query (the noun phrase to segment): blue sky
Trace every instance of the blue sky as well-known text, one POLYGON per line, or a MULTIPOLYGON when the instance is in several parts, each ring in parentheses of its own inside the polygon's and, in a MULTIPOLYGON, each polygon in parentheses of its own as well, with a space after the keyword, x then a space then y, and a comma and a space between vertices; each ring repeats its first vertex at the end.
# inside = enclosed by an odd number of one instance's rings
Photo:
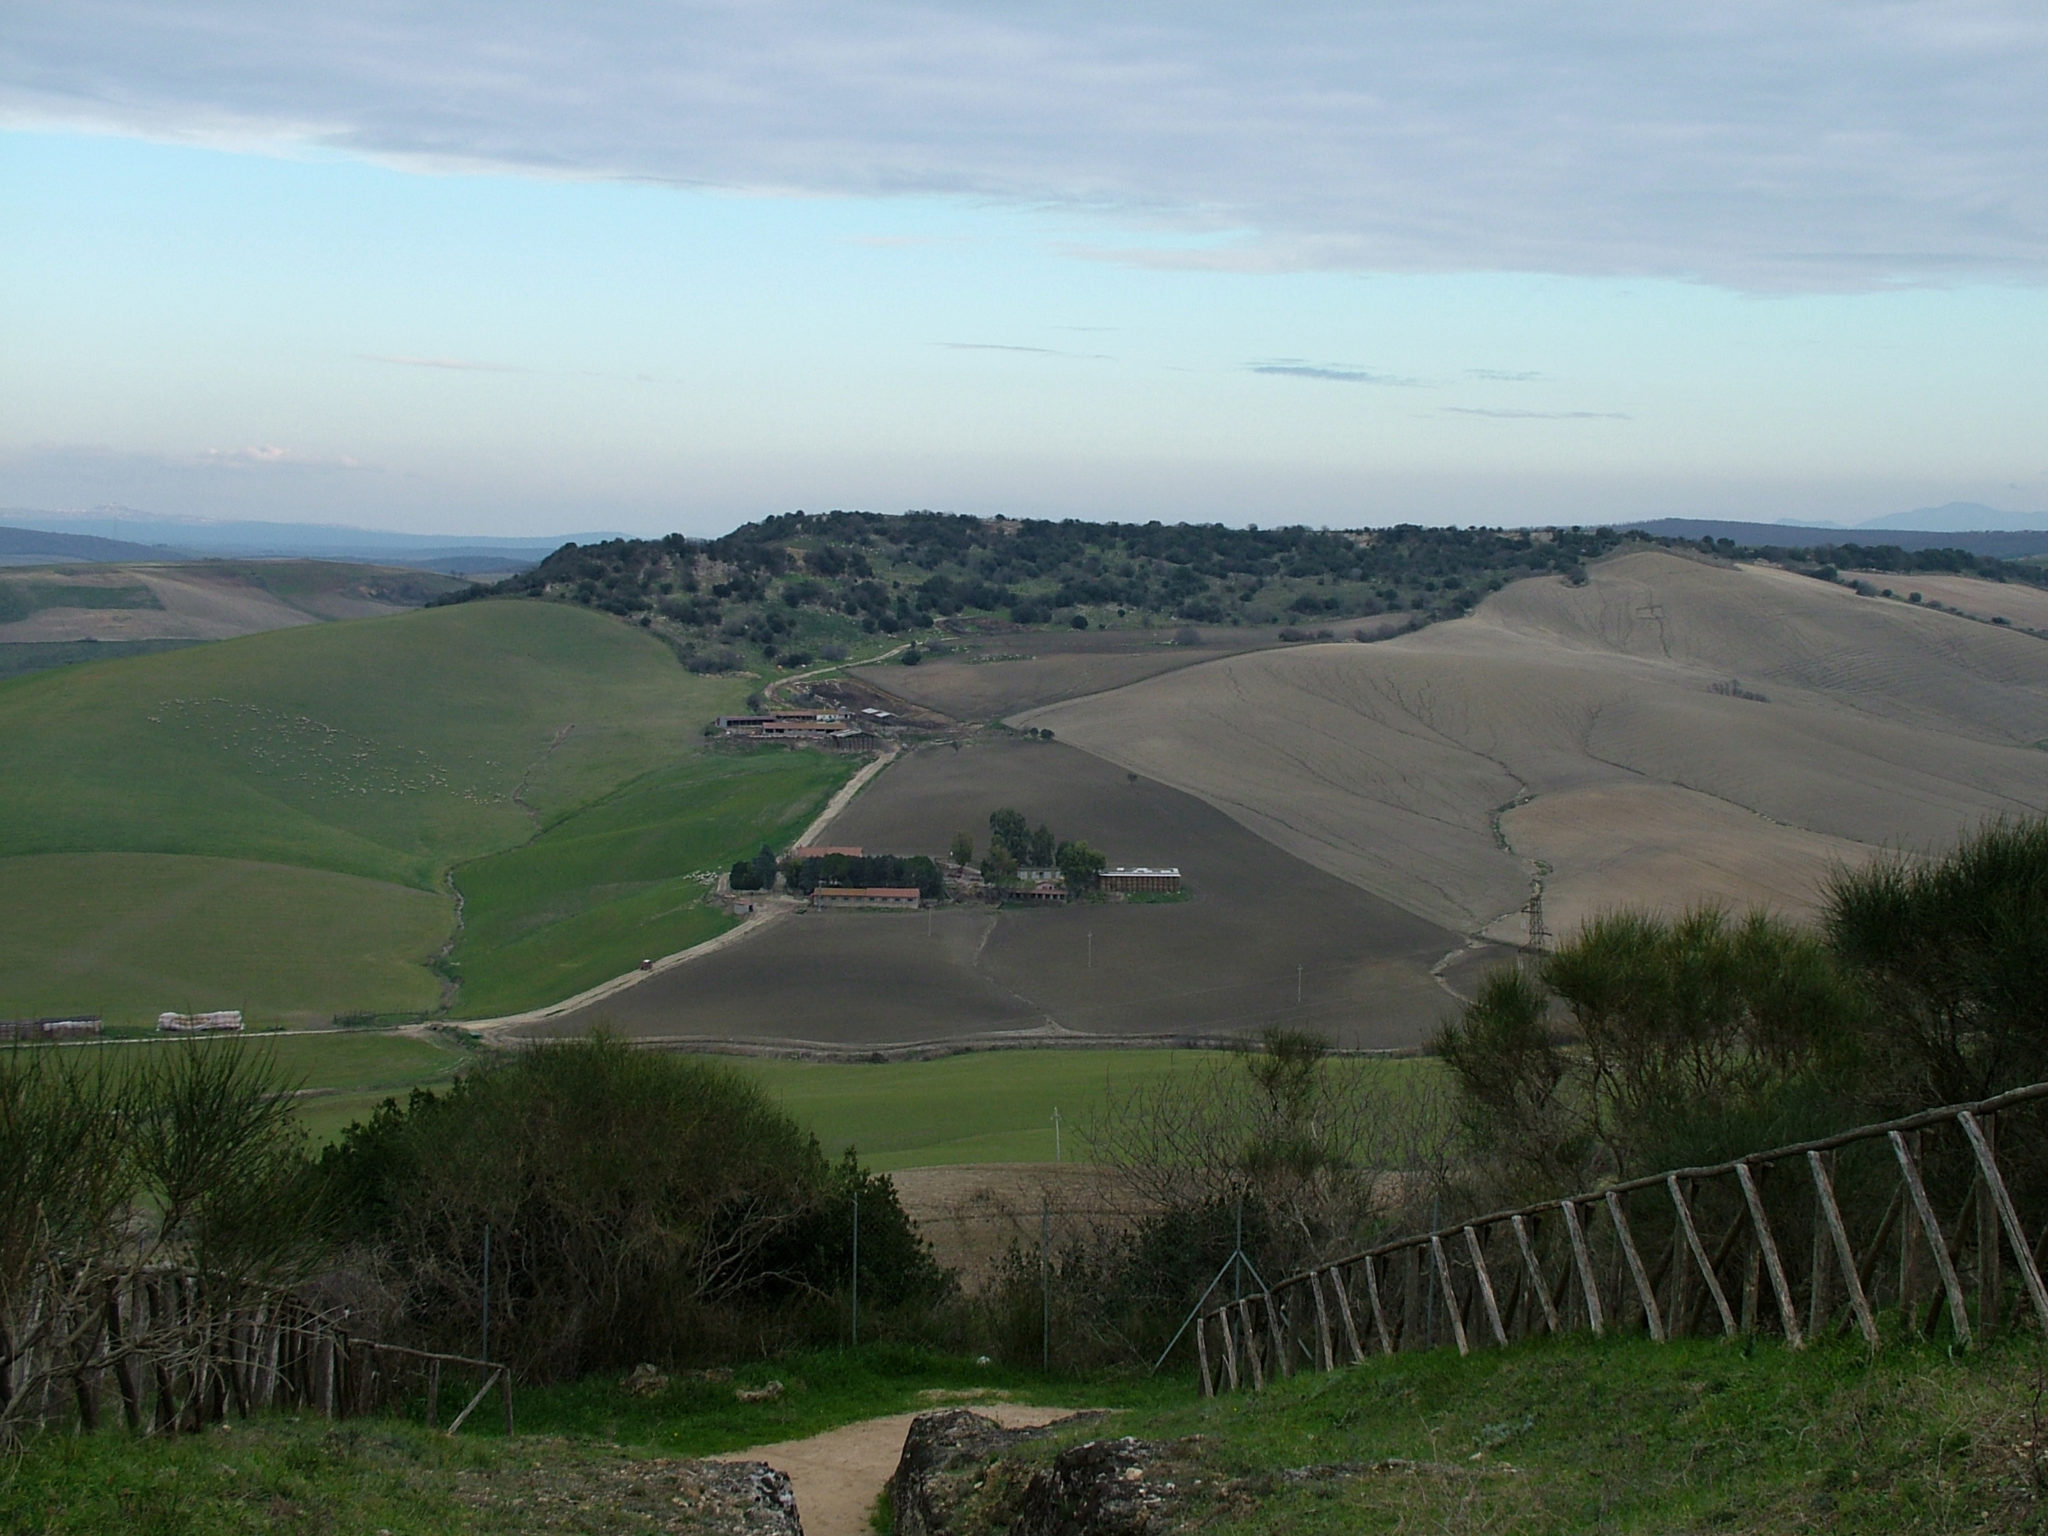
POLYGON ((591 527, 705 533, 796 506, 1305 523, 1582 521, 1658 514, 1853 520, 1951 499, 2048 508, 2048 26, 2023 5, 1732 5, 1714 18, 1652 22, 1626 6, 1306 6, 1280 24, 1228 5, 1098 11, 1054 6, 592 5, 565 21, 544 7, 82 3, 12 7, 0 70, 0 505, 353 522, 397 529, 518 534, 591 527))

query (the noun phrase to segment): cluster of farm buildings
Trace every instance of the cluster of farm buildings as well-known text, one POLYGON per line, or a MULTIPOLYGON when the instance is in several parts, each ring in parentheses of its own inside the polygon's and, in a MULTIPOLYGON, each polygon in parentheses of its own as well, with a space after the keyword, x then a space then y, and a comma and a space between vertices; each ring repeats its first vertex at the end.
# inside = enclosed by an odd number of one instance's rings
MULTIPOLYGON (((95 1014, 20 1020, 0 1020, 0 1041, 59 1040, 95 1037, 103 1034, 103 1019, 95 1014)), ((191 1014, 164 1012, 158 1016, 157 1028, 160 1032, 181 1034, 241 1032, 244 1027, 243 1016, 239 1009, 191 1014)))
POLYGON ((895 733, 893 712, 874 708, 856 710, 774 710, 759 714, 718 716, 715 725, 726 738, 814 745, 836 751, 863 751, 879 749, 885 737, 895 733))
MULTIPOLYGON (((948 862, 940 866, 947 890, 964 898, 1055 905, 1069 902, 1073 896, 1055 868, 1020 868, 1014 884, 997 889, 988 885, 974 866, 948 862)), ((836 887, 819 885, 810 893, 809 904, 819 910, 841 909, 917 910, 923 899, 917 887, 836 887)), ((1111 894, 1179 894, 1183 879, 1178 867, 1114 867, 1103 870, 1096 879, 1097 888, 1111 894)), ((866 850, 850 846, 806 845, 791 849, 791 857, 800 861, 824 859, 837 855, 850 859, 864 858, 866 850)))

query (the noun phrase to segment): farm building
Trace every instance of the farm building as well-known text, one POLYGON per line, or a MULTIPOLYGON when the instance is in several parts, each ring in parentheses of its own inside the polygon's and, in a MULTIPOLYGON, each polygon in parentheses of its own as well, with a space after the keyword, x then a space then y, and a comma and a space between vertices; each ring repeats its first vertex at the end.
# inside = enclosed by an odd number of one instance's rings
POLYGON ((720 715, 715 722, 720 728, 729 731, 753 731, 781 726, 797 726, 844 725, 849 719, 844 711, 776 711, 747 715, 720 715))
POLYGON ((60 1018, 44 1018, 22 1021, 0 1021, 0 1039, 11 1040, 59 1039, 96 1036, 102 1033, 102 1020, 96 1016, 75 1016, 60 1018))
POLYGON ((242 1013, 237 1009, 189 1014, 164 1011, 158 1016, 157 1027, 160 1032, 173 1033, 216 1033, 241 1032, 244 1026, 242 1013))
POLYGON ((1157 868, 1135 867, 1117 867, 1103 870, 1099 878, 1099 887, 1106 892, 1177 894, 1181 890, 1182 872, 1176 867, 1157 868))
POLYGON ((812 893, 811 903, 817 909, 895 909, 916 910, 922 901, 917 887, 820 887, 812 893))
POLYGON ((1004 900, 1040 904, 1065 904, 1070 898, 1070 894, 1065 885, 1057 880, 1039 880, 1004 890, 1002 896, 1004 900))
POLYGON ((834 750, 845 751, 861 751, 878 749, 881 739, 871 731, 861 727, 848 727, 831 732, 825 739, 824 744, 834 750))
POLYGON ((821 859, 835 855, 851 858, 860 858, 864 856, 864 849, 858 846, 822 845, 805 845, 792 848, 790 856, 800 861, 815 858, 821 859))

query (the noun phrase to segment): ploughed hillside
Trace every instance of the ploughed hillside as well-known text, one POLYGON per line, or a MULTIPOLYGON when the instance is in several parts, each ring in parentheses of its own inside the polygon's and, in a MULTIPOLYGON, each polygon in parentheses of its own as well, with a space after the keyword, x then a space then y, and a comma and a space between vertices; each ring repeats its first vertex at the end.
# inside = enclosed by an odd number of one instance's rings
POLYGON ((1776 570, 1643 551, 1594 565, 1584 586, 1539 576, 1495 593, 1470 616, 1375 645, 1335 644, 1238 655, 1015 717, 1115 763, 1190 792, 1310 863, 1441 924, 1513 940, 1526 932, 1521 908, 1540 879, 1548 924, 1562 931, 1598 909, 1632 903, 1669 908, 1706 898, 1803 909, 1834 861, 1858 861, 1882 846, 1932 850, 1987 817, 2038 810, 2048 801, 2048 645, 2031 636, 1776 570))

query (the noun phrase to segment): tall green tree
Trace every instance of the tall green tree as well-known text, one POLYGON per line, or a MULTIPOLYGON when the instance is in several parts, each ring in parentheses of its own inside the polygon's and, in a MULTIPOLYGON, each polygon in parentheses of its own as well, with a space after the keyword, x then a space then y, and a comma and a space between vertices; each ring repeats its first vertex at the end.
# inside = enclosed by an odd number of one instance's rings
POLYGON ((1943 859, 1931 862, 1889 857, 1835 876, 1827 888, 1825 930, 1837 954, 1864 982, 1885 1023, 1872 1037, 1875 1094, 1888 1109, 1977 1099, 2048 1076, 2048 818, 1998 822, 1980 830, 1943 859))
POLYGON ((1094 888, 1106 863, 1106 857, 1084 841, 1076 840, 1059 844, 1055 852, 1054 861, 1069 892, 1078 895, 1094 888))

